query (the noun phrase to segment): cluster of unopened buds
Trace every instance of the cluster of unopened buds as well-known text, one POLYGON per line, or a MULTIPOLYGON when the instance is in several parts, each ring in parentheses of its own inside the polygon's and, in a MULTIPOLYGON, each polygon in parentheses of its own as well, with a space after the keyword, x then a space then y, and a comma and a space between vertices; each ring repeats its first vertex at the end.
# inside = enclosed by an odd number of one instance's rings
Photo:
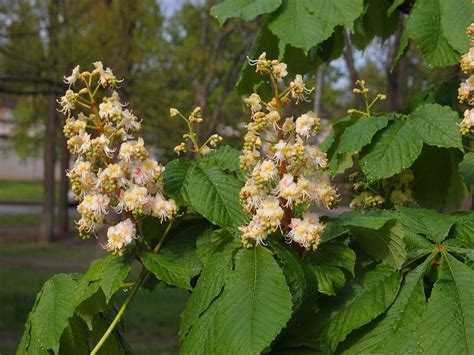
POLYGON ((199 156, 206 154, 216 147, 223 139, 219 134, 213 134, 207 138, 203 144, 199 144, 197 133, 195 131, 195 125, 202 123, 203 120, 200 107, 196 107, 187 118, 175 108, 170 108, 170 114, 171 118, 177 117, 182 119, 186 124, 189 132, 183 135, 183 141, 174 148, 174 152, 178 155, 189 151, 199 156))
POLYGON ((95 62, 93 71, 80 71, 79 66, 75 67, 71 75, 64 78, 64 82, 70 86, 67 92, 58 102, 67 118, 64 128, 64 133, 68 139, 67 143, 69 151, 77 157, 73 167, 68 172, 73 192, 80 203, 77 209, 81 216, 77 224, 80 235, 86 237, 94 234, 106 224, 111 224, 105 217, 113 215, 121 215, 123 221, 109 227, 107 231, 108 242, 104 247, 115 254, 123 254, 123 248, 132 242, 137 236, 136 224, 144 217, 149 215, 157 217, 162 221, 171 219, 177 211, 175 201, 164 197, 162 178, 164 168, 151 158, 142 138, 136 137, 142 123, 120 100, 118 92, 114 90, 119 81, 109 68, 104 69, 101 62, 95 62), (72 89, 76 84, 82 86, 76 93, 72 89))
MULTIPOLYGON (((466 103, 470 106, 474 106, 474 23, 467 27, 466 33, 469 38, 471 47, 467 53, 462 56, 460 65, 463 72, 470 75, 466 80, 461 83, 458 92, 458 98, 461 103, 466 103)), ((474 133, 474 108, 466 109, 464 113, 464 117, 460 125, 460 132, 464 135, 470 133, 474 133)))
POLYGON ((353 189, 356 195, 350 204, 350 207, 354 209, 363 209, 380 208, 396 206, 409 206, 414 205, 415 202, 412 195, 411 185, 414 179, 413 173, 409 168, 401 173, 388 179, 380 180, 373 184, 372 185, 366 182, 363 174, 359 172, 355 172, 350 175, 349 178, 353 183, 353 189))
POLYGON ((250 173, 240 193, 241 205, 251 218, 249 223, 239 228, 241 229, 243 246, 250 247, 258 243, 264 244, 266 239, 278 230, 282 231, 287 242, 296 242, 306 249, 317 248, 324 226, 316 214, 309 211, 312 206, 319 206, 328 209, 334 207, 340 197, 325 178, 324 172, 328 164, 326 156, 317 146, 309 144, 309 140, 319 131, 320 119, 312 112, 303 113, 295 119, 291 117, 284 117, 283 108, 292 100, 298 102, 307 100, 307 94, 313 91, 306 88, 300 74, 286 88, 280 88, 282 80, 287 74, 286 65, 276 60, 267 60, 264 52, 257 60, 250 60, 250 64, 256 66, 256 71, 269 76, 273 85, 274 97, 266 103, 256 92, 247 98, 246 102, 251 111, 251 122, 247 124, 243 150, 240 160, 241 167, 250 173), (302 208, 301 218, 294 218, 295 205, 302 208))

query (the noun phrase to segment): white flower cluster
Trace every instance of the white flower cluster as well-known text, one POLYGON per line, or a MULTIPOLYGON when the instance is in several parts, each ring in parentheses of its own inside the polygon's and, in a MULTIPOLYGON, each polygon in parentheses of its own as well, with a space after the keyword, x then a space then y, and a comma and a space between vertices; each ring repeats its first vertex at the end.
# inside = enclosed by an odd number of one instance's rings
POLYGON ((251 65, 256 65, 256 71, 269 76, 273 82, 274 98, 266 103, 256 92, 247 98, 246 102, 251 111, 251 122, 246 126, 247 132, 244 138, 243 154, 240 159, 241 167, 250 171, 249 176, 240 193, 240 201, 244 209, 251 217, 250 223, 241 227, 243 244, 248 247, 265 242, 269 235, 280 229, 285 233, 287 242, 294 241, 306 248, 316 248, 320 241, 320 236, 323 230, 323 224, 319 222, 317 215, 305 212, 302 219, 293 217, 294 207, 298 205, 304 210, 316 205, 331 209, 338 200, 338 195, 331 185, 324 179, 323 174, 328 165, 326 154, 319 150, 317 146, 309 144, 308 140, 319 131, 320 119, 312 112, 305 113, 296 118, 291 117, 283 118, 282 108, 292 100, 298 102, 306 99, 305 95, 311 91, 306 88, 299 74, 284 90, 279 91, 279 80, 286 75, 286 64, 273 60, 267 60, 264 52, 258 60, 250 61, 251 65))
POLYGON ((175 201, 164 198, 162 178, 164 168, 150 157, 142 138, 135 136, 142 125, 136 116, 120 102, 119 94, 113 90, 118 81, 110 68, 104 69, 101 62, 95 62, 93 72, 81 72, 79 66, 74 68, 71 75, 64 78, 65 83, 69 84, 69 88, 64 96, 58 101, 62 108, 61 110, 67 117, 63 132, 68 139, 67 145, 71 153, 78 155, 73 168, 67 172, 75 196, 80 202, 77 209, 81 216, 77 224, 80 235, 86 237, 94 233, 107 223, 106 216, 111 213, 122 214, 126 219, 114 226, 109 227, 107 233, 108 241, 104 248, 116 254, 121 254, 124 247, 132 242, 136 237, 136 225, 142 217, 151 215, 159 218, 163 221, 172 218, 176 211, 175 201), (77 93, 70 89, 80 81, 82 87, 77 93), (111 96, 105 95, 100 88, 112 88, 111 96), (83 110, 73 117, 72 112, 79 109, 83 110))
MULTIPOLYGON (((461 83, 458 89, 458 98, 461 103, 466 103, 471 106, 474 106, 474 23, 467 28, 466 32, 470 40, 471 46, 468 52, 461 57, 461 68, 463 72, 470 75, 465 81, 461 83)), ((461 134, 474 133, 474 108, 465 110, 463 119, 460 125, 460 130, 461 134)))

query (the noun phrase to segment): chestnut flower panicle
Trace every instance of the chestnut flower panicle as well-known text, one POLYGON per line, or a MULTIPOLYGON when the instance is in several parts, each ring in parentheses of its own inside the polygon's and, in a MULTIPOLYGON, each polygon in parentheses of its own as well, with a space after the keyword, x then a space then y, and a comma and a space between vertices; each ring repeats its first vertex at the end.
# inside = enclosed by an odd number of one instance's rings
POLYGON ((103 247, 114 254, 122 254, 125 247, 138 237, 136 224, 143 218, 150 215, 159 217, 162 222, 173 218, 176 212, 176 205, 173 200, 165 198, 163 192, 163 167, 151 158, 143 139, 137 135, 142 123, 121 101, 118 92, 113 89, 121 80, 117 79, 110 68, 104 68, 101 62, 95 62, 93 72, 81 72, 79 66, 75 67, 70 76, 65 76, 64 81, 69 87, 65 94, 58 102, 61 107, 60 111, 67 116, 63 132, 68 139, 67 144, 69 151, 78 156, 72 168, 67 172, 73 193, 79 202, 78 208, 81 218, 76 224, 80 235, 84 238, 94 234, 106 224, 111 223, 106 219, 109 214, 118 214, 124 216, 124 220, 108 228, 107 233, 107 242, 103 247), (74 86, 81 86, 77 92, 73 91, 74 86))
POLYGON ((467 103, 471 108, 465 110, 463 119, 460 124, 460 130, 461 134, 465 135, 474 133, 474 23, 468 26, 466 33, 470 39, 471 49, 461 57, 460 65, 463 72, 470 75, 466 80, 461 83, 458 89, 458 98, 461 103, 467 103))
POLYGON ((307 100, 307 95, 313 90, 306 88, 301 75, 297 75, 287 88, 280 90, 282 80, 287 74, 287 64, 265 58, 267 54, 263 53, 258 59, 248 61, 259 73, 269 76, 273 84, 274 96, 269 102, 265 102, 258 94, 254 93, 244 101, 250 109, 251 121, 246 125, 247 131, 244 137, 243 153, 240 158, 240 166, 248 171, 248 177, 240 193, 240 199, 243 209, 249 216, 250 222, 240 227, 242 242, 247 248, 258 244, 265 244, 269 236, 279 230, 284 234, 287 242, 295 242, 307 249, 315 249, 319 244, 324 227, 317 215, 307 212, 312 207, 333 208, 339 199, 337 192, 326 180, 324 174, 328 164, 326 154, 309 141, 319 132, 320 120, 311 110, 296 117, 284 117, 283 106, 293 100, 297 103, 307 100), (302 219, 294 217, 294 209, 297 205, 305 211, 302 219))

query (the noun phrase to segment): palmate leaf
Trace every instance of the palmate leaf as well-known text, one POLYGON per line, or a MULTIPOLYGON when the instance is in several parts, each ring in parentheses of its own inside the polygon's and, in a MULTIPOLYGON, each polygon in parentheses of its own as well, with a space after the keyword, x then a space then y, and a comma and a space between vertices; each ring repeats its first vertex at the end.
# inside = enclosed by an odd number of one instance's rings
POLYGON ((211 15, 215 16, 222 25, 228 18, 235 17, 239 17, 246 21, 249 21, 262 14, 273 12, 282 4, 282 0, 224 0, 223 2, 211 8, 211 15))
POLYGON ((326 324, 322 330, 321 337, 324 352, 334 352, 339 344, 354 330, 368 323, 384 312, 393 302, 398 292, 401 280, 398 272, 394 271, 391 267, 384 265, 379 265, 373 270, 368 272, 348 283, 338 294, 335 301, 335 307, 330 308, 325 321, 326 324))
POLYGON ((377 134, 372 143, 361 155, 360 164, 363 171, 369 181, 390 177, 410 167, 422 151, 423 141, 411 127, 406 118, 398 118, 386 128, 377 134))
POLYGON ((405 354, 416 352, 417 346, 417 328, 422 318, 424 310, 426 309, 426 302, 424 290, 423 277, 431 265, 433 257, 429 257, 424 262, 411 272, 407 276, 402 285, 399 293, 393 305, 388 309, 387 313, 365 327, 351 335, 339 350, 344 354, 405 354))
POLYGON ((282 271, 270 252, 265 248, 260 246, 250 250, 243 250, 235 256, 235 269, 229 273, 222 292, 202 315, 186 336, 182 344, 181 350, 182 354, 259 354, 272 342, 290 318, 292 306, 291 294, 282 271))
POLYGON ((474 352, 474 287, 474 270, 456 259, 445 251, 443 253, 442 266, 437 280, 434 285, 428 305, 419 328, 421 352, 427 353, 450 354, 469 354, 474 352))
POLYGON ((187 178, 186 190, 188 194, 191 206, 199 213, 211 222, 222 227, 241 226, 245 221, 246 217, 240 205, 239 194, 242 184, 236 177, 223 171, 217 166, 201 161, 195 167, 187 178))
POLYGON ((363 10, 362 0, 284 0, 283 3, 273 16, 268 25, 270 29, 283 43, 307 50, 329 38, 333 32, 335 27, 339 25, 345 25, 351 28, 355 19, 359 17, 363 10))
POLYGON ((440 244, 448 235, 455 221, 455 217, 448 215, 437 213, 436 211, 428 209, 417 208, 397 207, 397 209, 400 213, 400 220, 403 225, 412 232, 425 235, 435 243, 440 244))
MULTIPOLYGON (((459 60, 459 53, 455 50, 446 37, 445 32, 445 27, 441 24, 446 21, 446 25, 453 25, 456 19, 446 20, 443 21, 442 17, 441 0, 417 0, 406 24, 406 28, 410 35, 410 37, 415 39, 417 46, 420 50, 424 58, 428 64, 437 67, 446 66, 456 64, 459 60)), ((451 6, 457 6, 458 1, 449 1, 451 6)), ((463 36, 464 30, 455 36, 463 36)))
POLYGON ((474 249, 474 213, 469 213, 467 214, 459 215, 455 216, 456 220, 453 229, 453 236, 458 240, 462 242, 464 246, 474 249))

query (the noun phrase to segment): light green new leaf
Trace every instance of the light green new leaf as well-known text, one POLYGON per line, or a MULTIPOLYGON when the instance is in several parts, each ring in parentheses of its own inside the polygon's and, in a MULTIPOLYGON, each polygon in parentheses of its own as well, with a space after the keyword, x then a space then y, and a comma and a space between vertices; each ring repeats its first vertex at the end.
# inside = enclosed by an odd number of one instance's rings
POLYGON ((435 243, 441 243, 448 235, 455 220, 453 216, 438 213, 434 210, 418 208, 409 208, 400 206, 396 208, 400 213, 400 220, 404 227, 415 233, 426 235, 431 240, 435 243))
POLYGON ((405 118, 398 118, 387 126, 387 128, 378 133, 374 139, 361 156, 360 163, 362 169, 369 181, 390 177, 410 167, 422 151, 423 141, 411 127, 405 118))
POLYGON ((466 53, 469 49, 469 42, 468 37, 464 34, 467 28, 474 20, 474 8, 471 0, 440 0, 441 8, 441 21, 443 32, 452 47, 456 49, 460 53, 466 53))
POLYGON ((275 11, 281 4, 283 0, 225 0, 221 3, 216 5, 211 8, 211 15, 215 16, 222 25, 228 18, 235 17, 239 17, 246 21, 250 21, 259 15, 275 11))
POLYGON ((374 135, 380 130, 386 127, 389 121, 392 117, 386 115, 384 116, 362 117, 357 120, 355 124, 346 128, 341 136, 339 145, 336 150, 335 155, 343 153, 354 153, 371 142, 374 135))
POLYGON ((272 18, 269 25, 270 30, 284 43, 307 50, 329 38, 333 32, 335 27, 339 25, 345 25, 352 28, 354 20, 360 16, 363 10, 363 4, 362 0, 284 0, 282 5, 272 18))
POLYGON ((333 353, 336 349, 339 343, 343 341, 352 331, 370 322, 387 309, 393 302, 398 292, 401 280, 399 273, 393 270, 391 267, 379 264, 375 269, 364 274, 360 277, 349 283, 340 291, 336 297, 336 307, 331 310, 327 317, 327 323, 321 334, 321 339, 327 352, 333 353))
MULTIPOLYGON (((414 38, 424 58, 429 65, 436 67, 446 66, 456 64, 459 60, 459 54, 451 45, 446 37, 442 22, 442 16, 440 0, 417 0, 406 24, 406 28, 409 33, 411 38, 414 38)), ((448 21, 450 25, 457 20, 452 19, 448 21)), ((454 2, 450 2, 452 6, 456 6, 457 0, 454 2)), ((456 36, 463 36, 463 31, 456 36)))
POLYGON ((463 159, 459 165, 459 172, 466 184, 470 185, 474 184, 474 152, 470 152, 466 154, 465 154, 463 158, 463 159))
POLYGON ((446 106, 442 106, 435 104, 426 104, 416 108, 410 115, 408 122, 409 126, 422 138, 425 143, 433 146, 444 147, 450 147, 462 149, 462 138, 458 127, 459 118, 458 114, 453 110, 446 106))
POLYGON ((36 307, 31 315, 31 319, 30 342, 37 342, 44 349, 51 349, 53 353, 58 354, 60 344, 59 342, 64 330, 68 325, 68 320, 73 316, 74 310, 73 294, 77 286, 76 278, 68 274, 59 274, 54 276, 45 283, 41 292, 41 296, 38 301, 36 307))
POLYGON ((165 170, 163 177, 164 186, 164 190, 167 196, 175 200, 177 204, 181 205, 185 205, 189 204, 189 199, 187 195, 186 188, 187 178, 190 173, 193 169, 194 165, 190 161, 182 159, 173 160, 166 165, 165 170))
POLYGON ((474 352, 474 287, 474 270, 444 251, 441 269, 438 278, 433 287, 426 311, 419 328, 421 353, 451 354, 470 354, 474 352))
POLYGON ((404 235, 404 232, 399 222, 395 220, 390 220, 381 229, 368 229, 368 228, 352 226, 348 225, 350 230, 365 251, 376 259, 381 261, 386 264, 390 265, 396 269, 400 269, 405 261, 407 253, 403 239, 404 235))
POLYGON ((386 314, 369 325, 361 332, 349 337, 347 343, 343 345, 344 350, 342 354, 405 354, 416 351, 417 331, 417 327, 420 323, 426 306, 423 277, 431 265, 433 257, 429 257, 420 265, 414 270, 408 274, 395 301, 386 314))
POLYGON ((109 254, 91 263, 89 268, 79 281, 77 289, 74 295, 75 304, 76 306, 80 304, 95 293, 101 288, 105 296, 105 301, 108 303, 113 294, 118 290, 130 271, 131 267, 130 263, 123 257, 116 256, 109 254))
POLYGON ((146 252, 141 256, 141 260, 144 266, 158 278, 168 284, 191 290, 190 281, 192 274, 191 269, 185 263, 177 261, 167 255, 146 252))
POLYGON ((253 249, 244 251, 236 257, 235 268, 229 275, 220 298, 219 308, 216 314, 215 321, 216 347, 214 353, 223 354, 260 354, 276 337, 291 317, 292 305, 291 294, 282 271, 269 250, 260 246, 253 249))
POLYGON ((188 177, 187 190, 191 205, 195 210, 211 222, 222 227, 241 226, 245 221, 246 217, 240 205, 239 194, 242 184, 236 177, 223 171, 218 167, 201 161, 192 171, 188 177))

